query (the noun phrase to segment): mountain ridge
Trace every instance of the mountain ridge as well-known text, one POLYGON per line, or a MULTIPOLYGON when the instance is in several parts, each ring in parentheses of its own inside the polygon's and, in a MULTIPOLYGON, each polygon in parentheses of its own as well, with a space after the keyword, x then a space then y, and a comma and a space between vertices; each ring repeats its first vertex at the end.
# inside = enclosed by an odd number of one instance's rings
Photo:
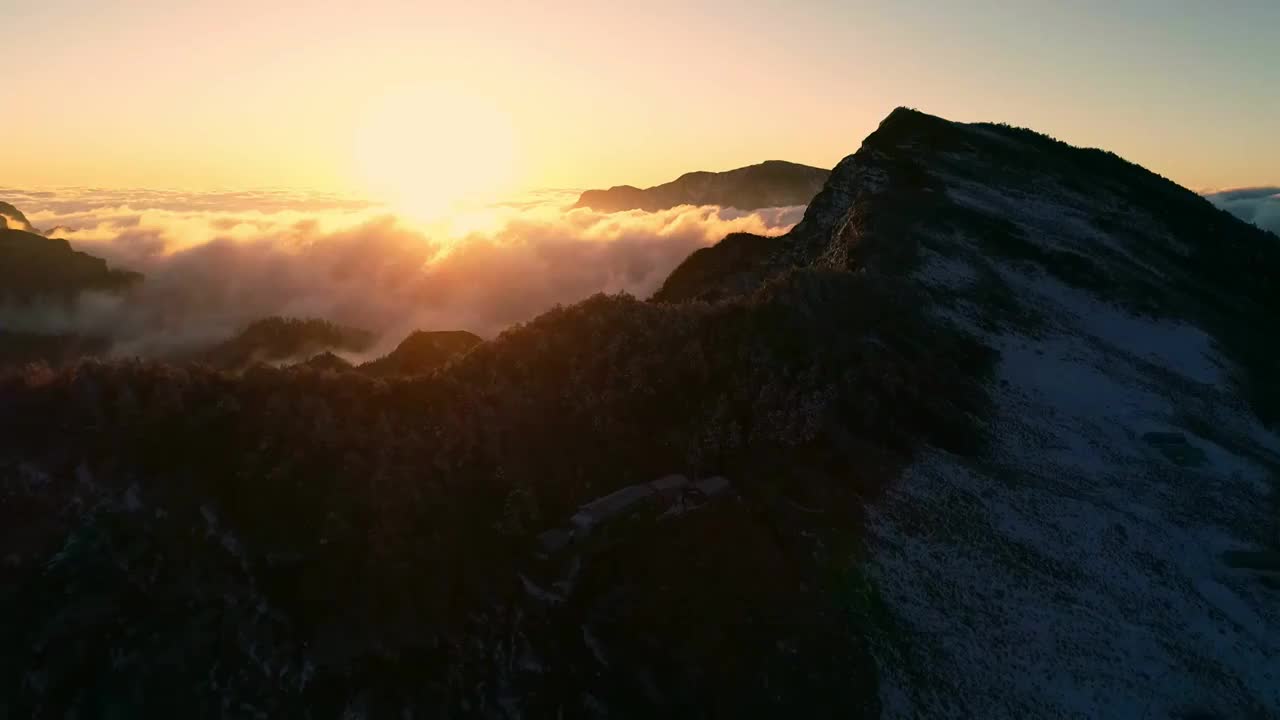
POLYGON ((987 420, 991 443, 980 462, 927 448, 909 465, 888 499, 874 506, 870 522, 871 574, 906 641, 881 644, 881 698, 888 714, 958 714, 996 717, 1208 712, 1225 715, 1275 712, 1280 699, 1257 668, 1275 656, 1276 645, 1263 639, 1280 621, 1257 577, 1235 570, 1218 550, 1280 544, 1277 480, 1280 440, 1263 426, 1276 420, 1274 347, 1252 334, 1280 304, 1274 282, 1280 251, 1272 236, 1219 210, 1198 195, 1103 150, 1078 149, 1029 130, 993 124, 962 125, 901 108, 889 116, 855 154, 841 163, 796 230, 790 251, 804 260, 908 276, 930 296, 930 315, 972 333, 999 354, 987 420), (1232 620, 1214 630, 1186 631, 1186 618, 1225 610, 1232 620), (1159 667, 1163 685, 1132 692, 1132 667, 1159 667), (1154 437, 1172 437, 1188 451, 1174 460, 1153 457, 1154 437), (1198 678, 1180 663, 1193 656, 1219 680, 1198 678), (1215 509, 1186 513, 1213 486, 1215 509), (983 643, 967 644, 960 627, 981 627, 983 643), (931 529, 920 524, 931 513, 945 520, 931 529), (1153 555, 1169 564, 1152 568, 1141 559, 1153 555), (1171 545, 1185 549, 1177 559, 1163 553, 1171 545), (1071 637, 1072 651, 1052 639, 1071 637))
POLYGON ((684 173, 672 181, 643 189, 628 185, 615 186, 605 190, 586 190, 573 207, 585 207, 607 212, 630 210, 658 211, 681 205, 714 205, 749 210, 805 204, 822 185, 828 174, 826 170, 780 160, 770 160, 758 164, 721 172, 697 171, 684 173))

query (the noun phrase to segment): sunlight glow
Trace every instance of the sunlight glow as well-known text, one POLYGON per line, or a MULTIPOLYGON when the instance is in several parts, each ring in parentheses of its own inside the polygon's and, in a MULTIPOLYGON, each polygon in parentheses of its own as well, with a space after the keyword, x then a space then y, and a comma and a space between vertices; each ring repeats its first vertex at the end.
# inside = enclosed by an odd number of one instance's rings
POLYGON ((429 221, 456 212, 460 206, 498 197, 511 189, 514 182, 517 150, 512 122, 508 113, 487 100, 444 85, 417 85, 394 88, 369 105, 356 130, 353 145, 354 164, 358 182, 367 192, 410 218, 429 221))

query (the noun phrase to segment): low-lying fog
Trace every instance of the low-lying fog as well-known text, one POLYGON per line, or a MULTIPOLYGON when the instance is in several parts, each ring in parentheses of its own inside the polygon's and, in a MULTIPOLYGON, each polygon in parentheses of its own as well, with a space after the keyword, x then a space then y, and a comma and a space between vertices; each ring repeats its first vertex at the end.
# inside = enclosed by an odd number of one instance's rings
POLYGON ((803 206, 753 211, 685 206, 655 213, 636 211, 607 214, 588 209, 568 209, 577 197, 576 191, 543 191, 424 224, 377 205, 332 195, 276 191, 209 193, 84 189, 47 192, 0 191, 0 195, 22 210, 32 225, 118 267, 143 272, 147 280, 125 296, 83 295, 74 304, 0 308, 0 324, 7 329, 109 336, 118 355, 150 355, 223 339, 253 320, 268 315, 315 317, 371 330, 381 337, 375 352, 388 350, 413 329, 465 329, 487 337, 559 303, 574 302, 596 292, 627 292, 643 298, 655 291, 669 272, 691 252, 737 231, 781 235, 802 217, 803 206))

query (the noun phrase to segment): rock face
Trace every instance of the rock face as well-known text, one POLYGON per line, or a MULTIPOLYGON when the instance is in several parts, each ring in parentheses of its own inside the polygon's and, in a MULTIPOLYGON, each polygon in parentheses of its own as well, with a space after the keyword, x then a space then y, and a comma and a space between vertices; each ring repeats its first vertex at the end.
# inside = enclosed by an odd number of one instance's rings
POLYGON ((589 190, 583 193, 575 207, 586 207, 607 212, 613 212, 633 209, 655 211, 683 205, 714 205, 749 210, 806 204, 822 186, 830 172, 819 168, 775 160, 724 172, 690 172, 669 183, 642 189, 631 186, 618 186, 605 190, 589 190))
POLYGON ((1269 717, 1279 713, 1280 606, 1270 574, 1278 544, 1275 352, 1258 333, 1280 310, 1277 241, 1188 191, 1114 156, 1001 125, 962 125, 901 108, 834 170, 796 229, 768 243, 736 235, 682 265, 653 303, 604 295, 550 311, 423 374, 379 376, 259 366, 239 375, 132 363, 88 364, 70 372, 0 375, 0 617, 0 716, 238 714, 276 716, 658 717, 1269 717))
POLYGON ((70 300, 83 291, 117 292, 142 281, 142 276, 138 273, 108 268, 106 261, 82 252, 74 251, 65 239, 49 238, 28 231, 9 228, 0 228, 0 298, 12 301, 26 302, 44 298, 70 300))

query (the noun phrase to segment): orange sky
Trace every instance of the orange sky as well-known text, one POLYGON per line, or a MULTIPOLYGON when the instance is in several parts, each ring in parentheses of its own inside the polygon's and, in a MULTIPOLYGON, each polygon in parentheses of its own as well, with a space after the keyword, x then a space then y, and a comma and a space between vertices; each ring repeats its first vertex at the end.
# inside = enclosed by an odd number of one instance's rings
POLYGON ((1073 143, 1105 146, 1193 188, 1280 183, 1279 2, 1241 2, 1226 11, 1201 3, 1159 1, 1056 3, 951 3, 898 2, 568 3, 525 4, 484 2, 200 3, 22 0, 7 16, 0 66, 6 68, 0 176, 8 186, 84 185, 200 188, 288 186, 344 190, 423 202, 523 188, 658 183, 690 169, 724 169, 773 158, 830 166, 850 152, 893 106, 904 104, 960 120, 1001 120, 1034 127, 1073 143))

